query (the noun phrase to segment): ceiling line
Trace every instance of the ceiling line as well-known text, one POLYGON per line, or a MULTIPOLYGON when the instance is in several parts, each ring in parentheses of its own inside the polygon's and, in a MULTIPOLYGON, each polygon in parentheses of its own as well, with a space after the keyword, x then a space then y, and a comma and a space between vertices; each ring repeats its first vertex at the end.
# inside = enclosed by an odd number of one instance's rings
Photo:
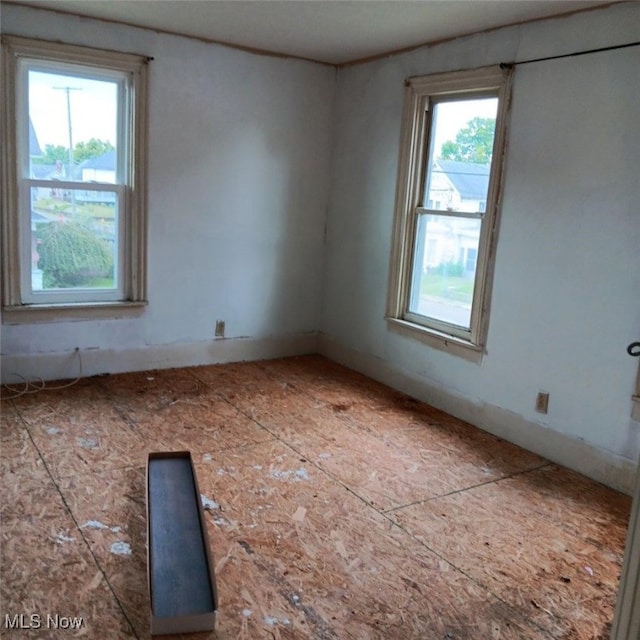
POLYGON ((506 28, 542 21, 560 19, 585 12, 604 9, 613 5, 628 4, 634 0, 612 0, 590 7, 586 7, 544 17, 532 18, 469 32, 462 33, 437 40, 429 41, 357 59, 334 63, 276 51, 257 48, 216 39, 173 31, 161 28, 142 25, 122 20, 92 16, 62 9, 42 7, 18 0, 0 0, 4 4, 8 4, 53 13, 126 26, 172 36, 188 38, 208 44, 214 44, 256 55, 309 62, 339 69, 375 61, 414 51, 421 48, 428 48, 442 44, 461 38, 465 38, 506 28))
POLYGON ((590 7, 586 7, 544 17, 532 18, 505 24, 476 31, 467 32, 433 41, 430 41, 393 50, 381 54, 377 54, 359 59, 335 64, 339 69, 375 61, 413 51, 424 47, 428 48, 449 42, 456 39, 465 38, 484 33, 492 32, 500 29, 509 28, 522 25, 549 20, 560 19, 574 15, 590 11, 606 9, 614 5, 626 4, 635 0, 613 0, 590 7))
POLYGON ((88 15, 57 8, 48 8, 16 0, 2 0, 2 4, 9 4, 20 7, 74 17, 130 27, 155 32, 160 34, 186 38, 209 44, 214 44, 257 55, 297 60, 333 67, 340 66, 336 64, 301 56, 247 46, 195 35, 178 32, 156 27, 142 25, 122 20, 88 15))

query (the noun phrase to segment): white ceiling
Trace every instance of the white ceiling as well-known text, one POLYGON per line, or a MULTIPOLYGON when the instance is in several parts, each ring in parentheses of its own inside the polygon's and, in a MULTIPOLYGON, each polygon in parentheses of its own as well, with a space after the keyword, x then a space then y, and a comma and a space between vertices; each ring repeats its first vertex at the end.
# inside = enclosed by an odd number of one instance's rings
POLYGON ((610 3, 598 0, 289 0, 20 0, 18 3, 107 19, 254 49, 304 58, 334 64, 341 64, 387 53, 401 49, 520 22, 562 14, 610 3))

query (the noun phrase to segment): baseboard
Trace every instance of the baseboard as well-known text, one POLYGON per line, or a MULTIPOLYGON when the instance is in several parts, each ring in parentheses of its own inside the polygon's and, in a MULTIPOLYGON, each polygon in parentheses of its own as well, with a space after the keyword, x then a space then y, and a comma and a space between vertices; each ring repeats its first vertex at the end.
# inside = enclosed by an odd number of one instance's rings
POLYGON ((79 351, 80 358, 75 351, 9 355, 3 355, 1 365, 1 383, 18 384, 25 379, 55 380, 73 378, 79 375, 80 359, 82 363, 81 376, 85 377, 101 374, 183 367, 233 362, 250 361, 317 353, 317 333, 310 333, 258 338, 238 338, 218 339, 204 342, 146 346, 138 348, 118 349, 88 349, 79 351))
MULTIPOLYGON (((419 376, 404 371, 375 356, 364 354, 342 345, 322 334, 309 333, 259 338, 233 338, 186 344, 158 345, 128 349, 89 349, 80 351, 83 377, 94 375, 267 359, 317 353, 470 423, 486 431, 631 496, 633 490, 637 466, 633 461, 530 421, 515 413, 487 403, 478 403, 431 385, 419 376)), ((75 351, 47 353, 6 355, 2 357, 0 376, 2 383, 20 384, 24 379, 51 380, 74 378, 79 374, 79 358, 75 351)))
POLYGON ((637 467, 636 462, 528 420, 513 412, 497 406, 473 401, 432 385, 418 376, 395 367, 380 358, 359 352, 344 346, 321 333, 318 338, 318 352, 324 356, 395 389, 414 397, 503 439, 518 445, 551 461, 576 471, 594 480, 630 495, 633 491, 637 467))

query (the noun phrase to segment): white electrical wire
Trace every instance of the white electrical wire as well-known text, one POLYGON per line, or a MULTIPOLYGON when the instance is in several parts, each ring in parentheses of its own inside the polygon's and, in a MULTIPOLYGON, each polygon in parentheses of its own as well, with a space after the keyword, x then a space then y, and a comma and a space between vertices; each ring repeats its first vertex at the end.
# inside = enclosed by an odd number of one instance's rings
POLYGON ((15 395, 7 396, 3 395, 2 400, 13 400, 28 394, 36 393, 42 391, 59 390, 74 386, 83 376, 83 367, 81 354, 79 348, 75 348, 75 353, 78 358, 78 374, 76 378, 70 382, 59 385, 48 385, 44 379, 36 377, 32 379, 28 379, 20 374, 16 373, 12 373, 11 375, 21 378, 24 386, 20 389, 12 385, 6 384, 2 387, 15 395))

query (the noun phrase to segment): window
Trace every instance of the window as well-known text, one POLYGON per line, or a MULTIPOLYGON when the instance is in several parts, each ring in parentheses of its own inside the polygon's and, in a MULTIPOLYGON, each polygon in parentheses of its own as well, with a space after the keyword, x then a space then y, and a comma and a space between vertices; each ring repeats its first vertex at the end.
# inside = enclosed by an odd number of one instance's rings
POLYGON ((3 225, 3 306, 6 313, 139 305, 145 300, 146 216, 145 206, 146 92, 147 57, 3 36, 5 98, 2 219, 3 225))
POLYGON ((495 67, 408 79, 406 89, 403 129, 400 153, 387 317, 392 326, 418 337, 435 346, 475 358, 483 351, 488 322, 488 307, 493 258, 496 238, 501 164, 505 139, 505 119, 508 105, 509 71, 495 67))

